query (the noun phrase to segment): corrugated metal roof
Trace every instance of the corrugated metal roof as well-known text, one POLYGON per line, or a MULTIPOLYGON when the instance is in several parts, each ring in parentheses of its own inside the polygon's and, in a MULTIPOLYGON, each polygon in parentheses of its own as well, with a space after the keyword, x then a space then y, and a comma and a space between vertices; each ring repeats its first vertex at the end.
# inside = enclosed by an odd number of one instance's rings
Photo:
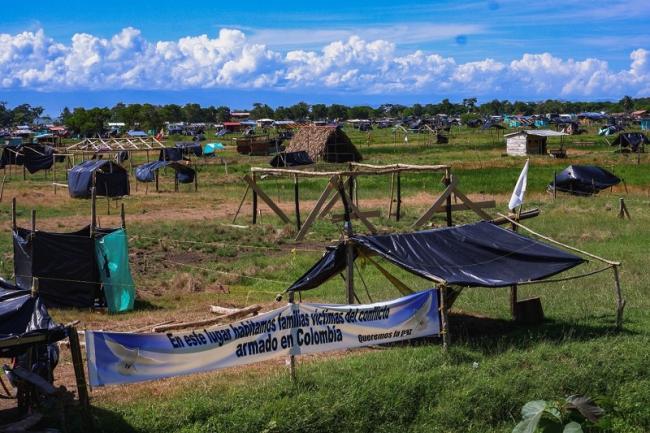
POLYGON ((544 137, 562 136, 566 136, 570 134, 551 130, 539 129, 541 130, 524 130, 504 135, 508 137, 514 136, 520 134, 532 135, 544 137))

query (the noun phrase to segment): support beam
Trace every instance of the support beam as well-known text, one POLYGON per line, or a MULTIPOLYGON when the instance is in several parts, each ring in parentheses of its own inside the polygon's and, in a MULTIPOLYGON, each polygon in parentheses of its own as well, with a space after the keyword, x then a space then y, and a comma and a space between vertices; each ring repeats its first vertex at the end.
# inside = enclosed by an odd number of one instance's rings
POLYGON ((308 216, 305 222, 300 229, 295 239, 297 241, 302 240, 308 231, 311 227, 318 216, 321 208, 336 186, 339 181, 339 177, 337 175, 333 175, 329 180, 326 186, 318 200, 316 204, 308 216))
MULTIPOLYGON (((291 222, 287 216, 275 203, 256 183, 250 176, 246 175, 245 174, 244 179, 250 186, 257 195, 266 203, 285 224, 289 224, 291 222)), ((255 194, 254 199, 255 201, 255 194)))
POLYGON ((421 226, 430 220, 435 212, 436 209, 442 205, 447 199, 454 190, 457 183, 456 177, 451 178, 451 182, 443 192, 428 210, 413 224, 412 228, 417 228, 421 226))

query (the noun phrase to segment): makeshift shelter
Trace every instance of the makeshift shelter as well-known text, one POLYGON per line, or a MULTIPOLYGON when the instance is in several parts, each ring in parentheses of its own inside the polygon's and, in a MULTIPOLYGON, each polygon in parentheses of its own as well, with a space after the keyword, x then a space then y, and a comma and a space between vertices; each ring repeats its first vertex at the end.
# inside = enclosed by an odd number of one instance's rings
POLYGON ((138 181, 147 183, 148 182, 156 182, 156 190, 158 190, 158 182, 159 170, 168 167, 174 170, 175 191, 178 191, 178 184, 188 184, 195 183, 195 188, 196 190, 197 176, 195 169, 187 165, 181 163, 170 161, 153 161, 139 166, 135 169, 135 176, 138 181))
POLYGON ((145 131, 139 130, 130 130, 127 132, 127 136, 130 137, 134 137, 143 138, 148 137, 148 135, 145 131))
POLYGON ((322 160, 333 163, 350 162, 357 162, 362 160, 362 156, 346 134, 339 127, 323 126, 303 126, 294 135, 286 149, 287 152, 305 151, 313 161, 322 160))
POLYGON ((128 174, 127 170, 118 164, 110 160, 98 159, 100 160, 87 160, 77 165, 70 170, 68 177, 68 188, 70 196, 74 198, 90 198, 92 188, 95 187, 97 196, 115 197, 122 197, 130 194, 130 190, 128 174))
POLYGON ((204 147, 202 152, 203 156, 213 156, 217 150, 224 150, 225 148, 223 144, 218 142, 214 143, 206 143, 204 147))
POLYGON ((591 195, 596 194, 600 191, 611 187, 620 183, 622 180, 610 172, 600 167, 595 166, 571 165, 556 175, 554 181, 547 186, 550 191, 556 191, 567 192, 576 195, 591 195))
POLYGON ((609 144, 612 146, 618 146, 621 152, 629 151, 634 152, 645 152, 645 145, 650 143, 650 141, 644 133, 636 132, 623 132, 618 135, 614 141, 609 144))
MULTIPOLYGON (((376 262, 373 257, 380 257, 396 266, 436 284, 440 292, 441 320, 443 328, 443 342, 446 347, 449 340, 448 311, 464 287, 511 287, 511 306, 514 318, 523 311, 517 306, 526 305, 527 301, 516 302, 516 285, 539 283, 550 281, 546 279, 586 262, 584 258, 503 228, 487 221, 477 223, 411 233, 380 235, 354 235, 349 230, 345 240, 327 250, 320 260, 286 290, 291 294, 316 288, 336 275, 346 272, 345 280, 348 302, 354 304, 354 261, 359 257, 374 266, 403 294, 414 293, 411 289, 376 262)), ((619 262, 613 262, 563 244, 538 234, 508 217, 503 217, 510 223, 548 241, 607 264, 606 268, 580 275, 587 276, 613 268, 616 284, 617 310, 617 328, 621 326, 624 305, 618 275, 619 262)), ((580 276, 567 277, 572 279, 580 276)))
POLYGON ((54 148, 47 145, 33 144, 28 146, 26 145, 22 147, 23 160, 25 167, 30 174, 33 174, 41 170, 47 170, 51 169, 55 161, 54 148))
POLYGON ((290 167, 308 165, 313 164, 313 162, 309 156, 306 151, 299 151, 295 152, 282 152, 275 155, 270 162, 271 167, 290 167))
POLYGON ((645 131, 650 130, 650 118, 643 118, 645 119, 640 119, 640 124, 641 130, 645 131))
POLYGON ((190 142, 179 142, 175 143, 175 147, 182 150, 182 157, 189 157, 193 155, 198 157, 202 155, 202 150, 200 142, 196 141, 192 141, 190 142))
POLYGON ((548 137, 564 136, 569 134, 550 130, 524 130, 504 135, 506 142, 507 154, 514 156, 521 156, 541 154, 547 154, 547 141, 548 137))
POLYGON ((17 287, 24 290, 30 290, 36 283, 39 296, 47 306, 93 307, 98 299, 107 306, 109 312, 120 312, 132 310, 134 304, 135 290, 129 267, 127 238, 125 228, 92 230, 88 226, 76 232, 68 233, 47 232, 38 230, 34 231, 17 227, 13 231, 14 265, 17 287))

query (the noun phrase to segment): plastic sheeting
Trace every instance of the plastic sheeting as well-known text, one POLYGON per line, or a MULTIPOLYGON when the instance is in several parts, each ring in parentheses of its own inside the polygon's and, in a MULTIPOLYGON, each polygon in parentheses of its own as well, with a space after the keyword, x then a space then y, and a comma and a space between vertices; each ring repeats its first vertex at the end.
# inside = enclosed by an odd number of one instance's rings
POLYGON ((188 156, 193 155, 198 157, 202 155, 202 150, 200 142, 179 142, 175 143, 175 147, 181 149, 183 156, 188 156))
POLYGON ((133 309, 135 297, 135 286, 130 271, 128 256, 128 248, 126 232, 122 229, 119 229, 102 237, 95 242, 95 251, 99 268, 99 278, 102 283, 107 306, 109 313, 115 313, 129 311, 133 309))
POLYGON ((295 152, 282 152, 275 155, 270 162, 270 165, 274 167, 289 167, 305 165, 309 165, 314 163, 306 151, 297 151, 295 152))
POLYGON ((221 143, 218 142, 214 143, 207 143, 204 148, 203 151, 203 155, 206 156, 214 155, 217 150, 224 150, 225 148, 223 144, 221 143))
POLYGON ((159 157, 159 161, 181 161, 183 158, 183 149, 179 148, 165 148, 160 150, 159 157))
POLYGON ((90 198, 93 184, 93 174, 95 177, 96 196, 118 197, 127 196, 130 192, 128 176, 128 172, 121 166, 109 160, 88 160, 77 165, 70 170, 68 180, 68 188, 70 196, 74 198, 90 198))
POLYGON ((51 233, 40 231, 33 232, 19 227, 13 234, 14 240, 14 272, 16 276, 16 287, 26 290, 31 289, 33 276, 39 278, 39 295, 48 306, 93 307, 96 299, 102 297, 101 288, 104 282, 104 296, 107 302, 112 302, 108 311, 124 311, 125 306, 133 306, 132 301, 126 303, 122 300, 131 295, 122 293, 130 290, 134 297, 134 290, 128 263, 128 249, 125 230, 121 229, 98 229, 94 237, 90 236, 89 226, 72 233, 51 233))
POLYGON ((625 148, 629 147, 631 151, 636 152, 641 145, 646 144, 650 144, 650 140, 643 133, 637 132, 627 132, 625 133, 620 133, 616 138, 611 144, 611 146, 620 146, 621 148, 625 148))
POLYGON ((551 191, 555 188, 559 191, 566 192, 577 195, 589 195, 596 194, 602 190, 618 184, 622 181, 616 176, 610 172, 598 166, 591 166, 571 165, 556 175, 555 181, 550 183, 548 187, 551 191))
POLYGON ((53 158, 54 156, 54 149, 49 146, 36 144, 38 145, 23 146, 22 151, 24 155, 24 164, 29 173, 33 174, 41 170, 47 170, 51 168, 54 162, 53 158))
MULTIPOLYGON (((65 332, 62 326, 56 324, 50 316, 44 304, 39 297, 33 297, 29 294, 24 294, 20 296, 8 299, 0 300, 0 341, 21 337, 47 333, 48 335, 48 342, 54 342, 65 338, 65 332)), ((21 346, 18 340, 15 345, 0 349, 0 357, 14 357, 20 355, 28 345, 21 346)))
POLYGON ((170 167, 175 171, 175 175, 178 179, 180 183, 192 183, 196 175, 195 169, 176 162, 166 161, 152 161, 138 166, 135 171, 135 176, 138 181, 143 182, 153 182, 155 179, 155 172, 161 168, 170 167))
MULTIPOLYGON (((488 222, 481 222, 461 226, 403 234, 367 236, 353 236, 352 241, 357 254, 360 250, 365 254, 375 254, 408 271, 423 278, 435 281, 443 280, 450 285, 469 287, 502 287, 527 281, 540 280, 564 271, 583 263, 584 259, 488 222)), ((343 271, 346 266, 345 246, 340 244, 330 250, 308 271, 291 286, 288 291, 308 290, 316 287, 343 271)))

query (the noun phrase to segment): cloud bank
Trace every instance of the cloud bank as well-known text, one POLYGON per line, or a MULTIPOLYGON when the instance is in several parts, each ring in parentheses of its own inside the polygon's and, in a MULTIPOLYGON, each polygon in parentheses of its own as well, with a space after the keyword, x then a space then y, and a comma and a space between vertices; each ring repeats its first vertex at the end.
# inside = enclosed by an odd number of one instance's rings
POLYGON ((254 89, 316 93, 397 94, 411 94, 433 96, 466 95, 487 98, 596 98, 619 97, 624 94, 647 97, 650 93, 650 51, 640 48, 631 52, 629 68, 613 71, 605 60, 594 58, 579 60, 558 58, 548 53, 527 54, 506 64, 489 58, 460 64, 454 58, 420 50, 400 53, 394 43, 383 39, 365 40, 356 35, 329 43, 317 50, 274 50, 263 44, 252 41, 240 30, 223 28, 215 38, 206 35, 186 37, 173 41, 147 41, 138 29, 127 27, 108 39, 84 33, 75 34, 68 43, 57 42, 41 30, 16 34, 0 34, 0 90, 75 91, 115 90, 254 89))

